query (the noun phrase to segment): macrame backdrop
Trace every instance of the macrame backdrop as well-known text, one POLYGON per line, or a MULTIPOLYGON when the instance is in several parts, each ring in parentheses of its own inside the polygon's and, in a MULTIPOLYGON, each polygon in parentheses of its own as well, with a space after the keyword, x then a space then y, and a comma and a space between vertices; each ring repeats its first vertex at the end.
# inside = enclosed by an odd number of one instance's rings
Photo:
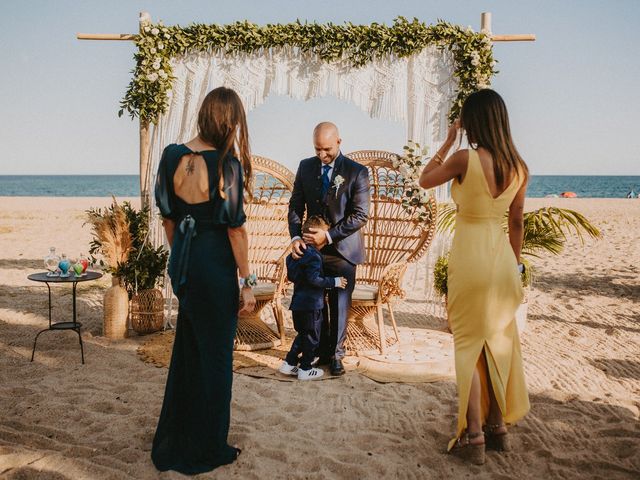
MULTIPOLYGON (((173 74, 176 78, 169 96, 169 105, 165 113, 161 115, 152 133, 149 169, 149 191, 153 192, 159 159, 165 146, 171 143, 185 143, 197 134, 197 112, 204 97, 213 88, 224 86, 234 89, 239 95, 248 111, 260 106, 270 94, 287 95, 293 98, 306 100, 329 95, 354 104, 373 117, 405 122, 408 139, 431 147, 432 154, 443 141, 448 128, 448 113, 457 91, 453 57, 448 50, 429 46, 418 54, 406 58, 388 57, 374 60, 363 67, 354 68, 345 61, 326 63, 314 55, 302 52, 296 48, 283 48, 244 54, 230 54, 224 51, 192 54, 172 59, 173 74)), ((437 237, 426 259, 406 277, 413 291, 418 290, 423 298, 430 300, 429 313, 441 314, 441 302, 431 289, 431 267, 448 242, 445 238, 437 237)), ((165 239, 158 216, 152 215, 151 230, 155 244, 161 244, 165 239)), ((436 198, 440 202, 449 200, 448 185, 436 189, 436 198)), ((402 145, 398 145, 396 151, 400 153, 402 145)))

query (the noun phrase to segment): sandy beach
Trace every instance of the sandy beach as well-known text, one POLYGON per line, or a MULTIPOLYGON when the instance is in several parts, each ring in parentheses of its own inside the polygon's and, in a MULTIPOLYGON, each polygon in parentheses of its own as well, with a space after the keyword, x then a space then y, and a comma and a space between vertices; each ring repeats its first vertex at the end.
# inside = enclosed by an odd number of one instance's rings
MULTIPOLYGON (((453 380, 424 383, 379 383, 354 371, 341 378, 318 382, 281 382, 236 374, 234 380, 230 442, 244 448, 238 462, 197 478, 272 479, 407 479, 468 478, 489 479, 580 478, 633 479, 640 476, 640 200, 596 199, 529 199, 526 210, 552 204, 577 210, 602 229, 602 240, 586 239, 584 246, 575 238, 569 239, 562 255, 534 259, 536 275, 529 297, 528 329, 522 336, 523 355, 532 408, 528 416, 511 429, 515 450, 504 454, 489 452, 484 466, 471 466, 443 453, 455 426, 456 390, 453 380)), ((42 260, 51 245, 72 256, 89 250, 90 229, 83 225, 85 208, 108 205, 109 198, 66 198, 2 197, 0 205, 0 479, 163 479, 184 478, 175 472, 157 473, 150 459, 151 442, 162 400, 167 370, 142 362, 136 351, 146 338, 137 336, 117 341, 102 337, 102 297, 110 278, 78 285, 78 318, 82 322, 86 364, 81 366, 77 336, 71 332, 47 332, 40 337, 34 363, 29 362, 34 337, 47 323, 47 288, 26 280, 28 274, 43 270, 42 260)), ((410 296, 395 307, 400 329, 444 329, 444 319, 425 316, 426 306, 418 296, 410 296)), ((71 316, 71 289, 61 285, 53 289, 53 320, 71 316)))

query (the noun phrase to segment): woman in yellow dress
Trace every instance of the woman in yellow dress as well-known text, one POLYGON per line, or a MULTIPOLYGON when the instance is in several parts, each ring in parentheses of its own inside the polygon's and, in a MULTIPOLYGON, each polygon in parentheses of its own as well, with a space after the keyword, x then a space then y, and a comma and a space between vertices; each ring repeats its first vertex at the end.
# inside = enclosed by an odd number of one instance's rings
POLYGON ((477 464, 485 463, 485 447, 497 450, 509 450, 506 425, 522 418, 530 409, 522 365, 519 337, 514 315, 523 298, 520 276, 521 266, 519 262, 523 237, 523 210, 529 169, 518 153, 512 141, 506 107, 501 97, 493 90, 484 89, 470 95, 463 104, 460 118, 449 129, 446 141, 425 167, 420 178, 422 188, 431 188, 453 179, 451 194, 457 206, 456 226, 448 263, 448 313, 454 338, 457 387, 459 400, 457 433, 448 446, 448 451, 477 464), (445 157, 456 139, 458 128, 464 128, 471 149, 454 152, 445 162, 445 157), (508 209, 508 238, 502 228, 502 220, 508 209))

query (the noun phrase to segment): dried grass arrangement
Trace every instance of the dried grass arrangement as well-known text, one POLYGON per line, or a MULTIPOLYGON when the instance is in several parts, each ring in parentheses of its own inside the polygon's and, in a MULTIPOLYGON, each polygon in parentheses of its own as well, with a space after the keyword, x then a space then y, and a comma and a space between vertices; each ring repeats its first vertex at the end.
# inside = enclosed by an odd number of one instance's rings
POLYGON ((90 251, 92 264, 98 263, 107 272, 117 276, 122 265, 126 264, 133 246, 133 241, 127 216, 121 205, 120 206, 114 197, 112 205, 104 208, 96 208, 87 210, 87 224, 91 225, 93 238, 90 244, 90 251), (101 254, 101 259, 97 259, 95 254, 101 254))

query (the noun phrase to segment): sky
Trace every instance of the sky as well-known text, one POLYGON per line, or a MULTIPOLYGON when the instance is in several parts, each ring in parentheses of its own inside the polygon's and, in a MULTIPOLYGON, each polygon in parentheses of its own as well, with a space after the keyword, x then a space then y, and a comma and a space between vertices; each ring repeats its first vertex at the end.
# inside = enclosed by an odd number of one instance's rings
MULTIPOLYGON (((493 34, 535 33, 536 42, 496 43, 493 50, 499 72, 491 83, 507 103, 515 143, 534 175, 640 175, 640 136, 637 132, 637 116, 640 111, 640 65, 636 48, 640 43, 640 0, 491 1, 371 0, 181 0, 103 0, 3 0, 0 9, 0 57, 3 68, 0 77, 0 140, 3 151, 0 161, 0 175, 29 174, 138 174, 138 122, 117 115, 119 104, 130 80, 135 47, 132 42, 78 41, 75 33, 136 33, 139 11, 148 11, 154 21, 163 20, 165 24, 226 23, 246 19, 260 24, 293 22, 297 19, 316 22, 391 23, 396 16, 415 17, 430 24, 442 19, 479 30, 481 11, 492 12, 493 34)), ((371 119, 355 106, 328 97, 301 102, 285 97, 270 97, 267 102, 248 114, 252 153, 275 159, 294 170, 300 159, 313 155, 310 131, 317 122, 330 119, 340 126, 345 152, 361 149, 379 149, 400 152, 406 140, 402 123, 371 119)))

